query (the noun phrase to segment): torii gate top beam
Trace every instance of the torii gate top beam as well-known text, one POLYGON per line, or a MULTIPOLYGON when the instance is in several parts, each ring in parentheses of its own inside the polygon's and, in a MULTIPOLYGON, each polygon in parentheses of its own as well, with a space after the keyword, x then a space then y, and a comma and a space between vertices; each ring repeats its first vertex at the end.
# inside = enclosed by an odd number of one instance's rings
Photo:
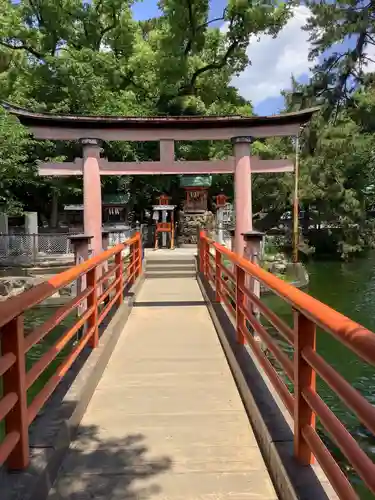
POLYGON ((264 117, 222 116, 136 117, 104 116, 60 115, 33 112, 7 103, 2 103, 3 107, 10 113, 16 116, 22 124, 28 127, 36 139, 57 140, 75 140, 91 137, 107 141, 121 141, 198 140, 223 140, 241 136, 250 136, 256 138, 264 138, 272 136, 286 136, 297 135, 301 126, 305 125, 319 108, 312 108, 297 112, 264 117))

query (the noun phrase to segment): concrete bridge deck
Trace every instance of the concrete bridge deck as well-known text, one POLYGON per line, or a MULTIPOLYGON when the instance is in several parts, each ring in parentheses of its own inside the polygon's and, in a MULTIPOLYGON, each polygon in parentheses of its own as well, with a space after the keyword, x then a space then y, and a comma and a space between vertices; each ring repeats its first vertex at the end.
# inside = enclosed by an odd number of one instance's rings
POLYGON ((83 419, 76 439, 73 443, 60 471, 60 475, 50 493, 49 499, 89 500, 130 500, 151 498, 169 500, 190 499, 273 500, 277 497, 205 303, 196 279, 187 278, 151 279, 145 281, 137 297, 137 301, 83 419))

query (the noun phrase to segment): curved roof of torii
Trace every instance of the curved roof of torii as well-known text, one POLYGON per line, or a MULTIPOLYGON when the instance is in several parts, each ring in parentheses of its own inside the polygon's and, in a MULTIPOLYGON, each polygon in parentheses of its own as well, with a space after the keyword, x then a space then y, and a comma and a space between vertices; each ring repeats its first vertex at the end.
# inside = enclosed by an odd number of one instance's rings
POLYGON ((226 116, 154 116, 150 117, 110 116, 97 116, 71 115, 44 113, 34 112, 11 104, 6 102, 1 102, 3 108, 18 118, 23 125, 28 126, 47 126, 83 128, 90 127, 90 129, 99 128, 125 128, 140 129, 144 128, 151 129, 173 128, 184 129, 217 129, 225 127, 248 126, 277 126, 297 124, 304 125, 309 122, 313 114, 320 109, 316 107, 295 112, 278 115, 264 116, 242 116, 238 115, 226 116))

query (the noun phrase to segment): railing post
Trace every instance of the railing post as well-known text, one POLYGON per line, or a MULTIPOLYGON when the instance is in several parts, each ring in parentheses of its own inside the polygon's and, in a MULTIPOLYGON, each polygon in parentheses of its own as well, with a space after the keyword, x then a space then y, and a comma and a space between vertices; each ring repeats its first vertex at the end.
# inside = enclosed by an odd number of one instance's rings
MULTIPOLYGON (((258 266, 260 265, 260 251, 264 233, 254 230, 242 234, 245 242, 244 254, 244 258, 258 266)), ((260 285, 260 281, 248 274, 245 279, 246 283, 246 288, 257 297, 260 298, 261 292, 260 285)), ((246 299, 246 304, 247 308, 255 317, 260 322, 261 320, 258 308, 252 303, 250 299, 246 299)), ((254 330, 253 334, 255 341, 261 342, 259 335, 254 330)))
MULTIPOLYGON (((108 250, 109 246, 109 231, 107 228, 106 230, 102 230, 102 247, 103 251, 104 251, 108 250)), ((109 280, 104 280, 101 287, 100 285, 98 288, 98 294, 100 294, 104 292, 108 287, 109 280)), ((104 274, 108 271, 109 266, 108 261, 105 261, 102 266, 103 275, 104 274)), ((110 300, 110 296, 107 296, 105 300, 104 299, 104 304, 108 304, 110 300)), ((97 276, 96 280, 99 277, 97 276)))
POLYGON ((215 298, 216 302, 220 302, 221 300, 221 287, 222 289, 221 280, 221 274, 222 256, 219 250, 217 248, 215 251, 215 298))
POLYGON ((294 413, 294 454, 298 461, 304 465, 308 465, 314 462, 314 458, 308 444, 304 439, 302 434, 302 430, 306 425, 315 428, 315 414, 302 396, 303 389, 308 387, 315 392, 316 390, 316 373, 302 357, 302 352, 304 348, 309 347, 315 351, 316 347, 316 325, 301 313, 295 312, 294 315, 295 320, 294 353, 294 396, 295 400, 294 413))
POLYGON ((243 314, 243 309, 245 305, 245 295, 243 291, 242 291, 245 287, 245 272, 243 269, 236 265, 235 272, 236 270, 236 320, 237 342, 243 345, 245 342, 245 338, 243 332, 246 328, 246 320, 244 312, 243 314))
POLYGON ((139 238, 138 241, 138 269, 137 276, 139 277, 142 273, 143 257, 142 240, 141 233, 139 233, 138 238, 139 238))
POLYGON ((92 306, 94 308, 93 312, 88 319, 87 323, 87 327, 89 331, 93 328, 93 332, 90 338, 90 346, 95 349, 99 343, 98 318, 98 304, 97 300, 98 296, 97 277, 97 266, 87 273, 87 287, 92 287, 93 289, 87 299, 87 307, 89 310, 92 306))
POLYGON ((204 274, 204 242, 202 237, 199 232, 198 235, 198 247, 199 265, 199 269, 200 273, 204 274))
MULTIPOLYGON (((72 235, 69 237, 70 243, 73 249, 74 255, 75 265, 78 265, 85 261, 89 259, 89 247, 92 237, 82 234, 78 235, 72 235)), ((86 289, 87 283, 87 278, 86 274, 85 274, 77 278, 76 283, 76 296, 86 289)), ((87 298, 80 303, 77 309, 77 317, 83 315, 87 308, 87 298)), ((79 339, 86 333, 87 321, 83 326, 77 333, 77 339, 79 339)))
POLYGON ((204 271, 204 275, 208 280, 209 272, 209 261, 210 247, 208 241, 205 239, 203 243, 203 247, 204 263, 204 267, 203 265, 204 271))
POLYGON ((116 306, 119 307, 123 302, 123 291, 124 285, 123 272, 122 251, 119 251, 115 256, 115 265, 119 267, 116 270, 115 277, 116 281, 118 278, 119 280, 116 286, 116 295, 119 294, 116 302, 116 306))
POLYGON ((14 355, 16 360, 12 367, 3 374, 3 392, 4 396, 10 393, 15 393, 17 396, 17 402, 5 418, 5 431, 7 435, 13 432, 19 433, 19 439, 15 447, 7 459, 7 465, 10 470, 20 470, 26 468, 29 463, 29 447, 26 380, 24 337, 24 319, 22 314, 11 321, 1 329, 1 349, 3 355, 10 353, 14 355))
POLYGON ((129 246, 129 265, 128 269, 129 271, 129 284, 131 285, 134 283, 135 279, 134 273, 135 269, 135 246, 136 245, 132 244, 130 245, 129 246))

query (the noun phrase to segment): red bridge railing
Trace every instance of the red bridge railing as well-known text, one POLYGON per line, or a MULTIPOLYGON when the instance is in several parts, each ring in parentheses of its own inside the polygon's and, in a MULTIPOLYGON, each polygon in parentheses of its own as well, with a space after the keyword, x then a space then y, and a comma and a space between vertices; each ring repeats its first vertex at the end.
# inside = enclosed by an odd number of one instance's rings
POLYGON ((0 304, 0 381, 2 378, 2 394, 0 391, 0 422, 5 422, 5 432, 2 441, 0 435, 0 465, 6 463, 8 468, 18 470, 27 467, 29 462, 29 444, 28 431, 30 425, 86 345, 95 348, 99 341, 99 327, 112 308, 118 307, 123 301, 124 289, 133 283, 142 272, 142 252, 140 235, 137 234, 128 240, 66 271, 61 273, 23 293, 0 304), (66 304, 59 308, 49 319, 25 336, 24 331, 24 314, 29 310, 51 296, 58 290, 85 276, 87 286, 66 304), (40 342, 73 311, 84 304, 84 311, 53 345, 27 371, 26 366, 26 356, 29 350, 40 342), (45 371, 85 324, 86 329, 67 356, 61 361, 55 372, 28 405, 27 392, 34 383, 45 371), (129 259, 123 259, 123 250, 130 248, 129 259))
POLYGON ((326 383, 369 431, 375 434, 375 407, 346 381, 339 373, 316 352, 316 327, 321 328, 346 346, 364 362, 375 365, 375 334, 324 304, 232 252, 207 237, 202 231, 199 240, 199 269, 215 290, 216 300, 223 303, 236 326, 238 343, 247 342, 294 420, 294 448, 296 458, 304 465, 313 463, 314 455, 324 471, 340 499, 353 500, 359 498, 348 479, 315 430, 316 417, 372 493, 375 493, 375 465, 344 426, 316 392, 316 374, 326 383), (244 285, 250 279, 257 280, 290 305, 294 313, 294 328, 290 327, 244 285), (289 357, 261 323, 258 314, 254 314, 254 308, 271 324, 282 338, 294 348, 293 360, 289 357), (260 338, 275 358, 292 385, 293 395, 249 329, 248 325, 260 338), (225 266, 224 259, 231 265, 225 266))

